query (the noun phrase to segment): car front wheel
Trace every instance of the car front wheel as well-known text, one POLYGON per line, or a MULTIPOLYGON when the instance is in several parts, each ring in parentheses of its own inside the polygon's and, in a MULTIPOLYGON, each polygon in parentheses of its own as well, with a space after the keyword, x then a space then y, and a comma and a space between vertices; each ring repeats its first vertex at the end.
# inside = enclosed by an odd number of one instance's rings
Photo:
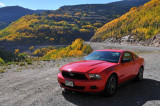
POLYGON ((105 96, 111 96, 115 93, 117 86, 117 80, 115 75, 113 73, 108 79, 106 84, 104 92, 105 96))

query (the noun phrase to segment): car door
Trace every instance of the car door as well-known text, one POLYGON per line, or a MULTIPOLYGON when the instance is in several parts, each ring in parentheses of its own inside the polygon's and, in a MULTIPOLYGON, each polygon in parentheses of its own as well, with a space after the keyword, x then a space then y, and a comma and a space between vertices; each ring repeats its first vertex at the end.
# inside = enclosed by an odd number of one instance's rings
POLYGON ((134 67, 135 64, 134 59, 132 53, 128 52, 124 52, 122 55, 121 61, 119 69, 120 77, 120 82, 123 82, 132 78, 133 77, 134 67), (124 61, 126 62, 122 61, 126 59, 126 60, 130 60, 128 61, 124 61))

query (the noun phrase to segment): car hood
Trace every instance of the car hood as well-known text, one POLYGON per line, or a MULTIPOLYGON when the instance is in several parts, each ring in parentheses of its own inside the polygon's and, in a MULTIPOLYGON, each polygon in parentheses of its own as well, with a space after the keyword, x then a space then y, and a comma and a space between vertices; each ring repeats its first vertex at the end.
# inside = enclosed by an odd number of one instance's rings
POLYGON ((83 61, 74 62, 64 65, 64 66, 60 68, 60 70, 67 71, 76 72, 80 72, 85 73, 83 72, 94 73, 98 73, 105 69, 115 65, 118 63, 112 63, 104 61, 94 60, 85 60, 83 61))

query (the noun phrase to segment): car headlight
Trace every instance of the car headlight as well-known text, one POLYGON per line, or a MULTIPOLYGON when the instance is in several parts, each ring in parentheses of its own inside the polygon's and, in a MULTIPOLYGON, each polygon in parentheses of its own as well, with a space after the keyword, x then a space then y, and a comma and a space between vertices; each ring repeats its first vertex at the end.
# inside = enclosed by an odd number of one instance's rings
POLYGON ((101 79, 101 76, 97 74, 89 74, 90 79, 101 79))

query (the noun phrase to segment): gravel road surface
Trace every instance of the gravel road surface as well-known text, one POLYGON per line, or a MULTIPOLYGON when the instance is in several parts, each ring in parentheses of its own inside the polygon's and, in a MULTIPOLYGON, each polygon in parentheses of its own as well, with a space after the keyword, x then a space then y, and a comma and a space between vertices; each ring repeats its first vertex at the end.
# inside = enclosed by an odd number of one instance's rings
POLYGON ((59 67, 69 62, 76 61, 83 58, 73 58, 57 60, 54 62, 44 62, 34 63, 34 65, 28 66, 24 66, 19 68, 18 66, 13 66, 5 73, 0 73, 0 106, 38 106, 76 106, 74 105, 81 106, 142 106, 140 105, 149 106, 160 106, 160 48, 152 47, 139 47, 116 45, 108 45, 101 43, 87 43, 91 45, 94 50, 99 49, 114 48, 131 50, 132 51, 138 52, 138 55, 144 58, 146 63, 144 77, 144 81, 137 83, 132 81, 118 88, 117 92, 113 97, 107 98, 100 94, 77 93, 71 92, 65 92, 63 88, 60 88, 57 79, 57 75, 59 67))

